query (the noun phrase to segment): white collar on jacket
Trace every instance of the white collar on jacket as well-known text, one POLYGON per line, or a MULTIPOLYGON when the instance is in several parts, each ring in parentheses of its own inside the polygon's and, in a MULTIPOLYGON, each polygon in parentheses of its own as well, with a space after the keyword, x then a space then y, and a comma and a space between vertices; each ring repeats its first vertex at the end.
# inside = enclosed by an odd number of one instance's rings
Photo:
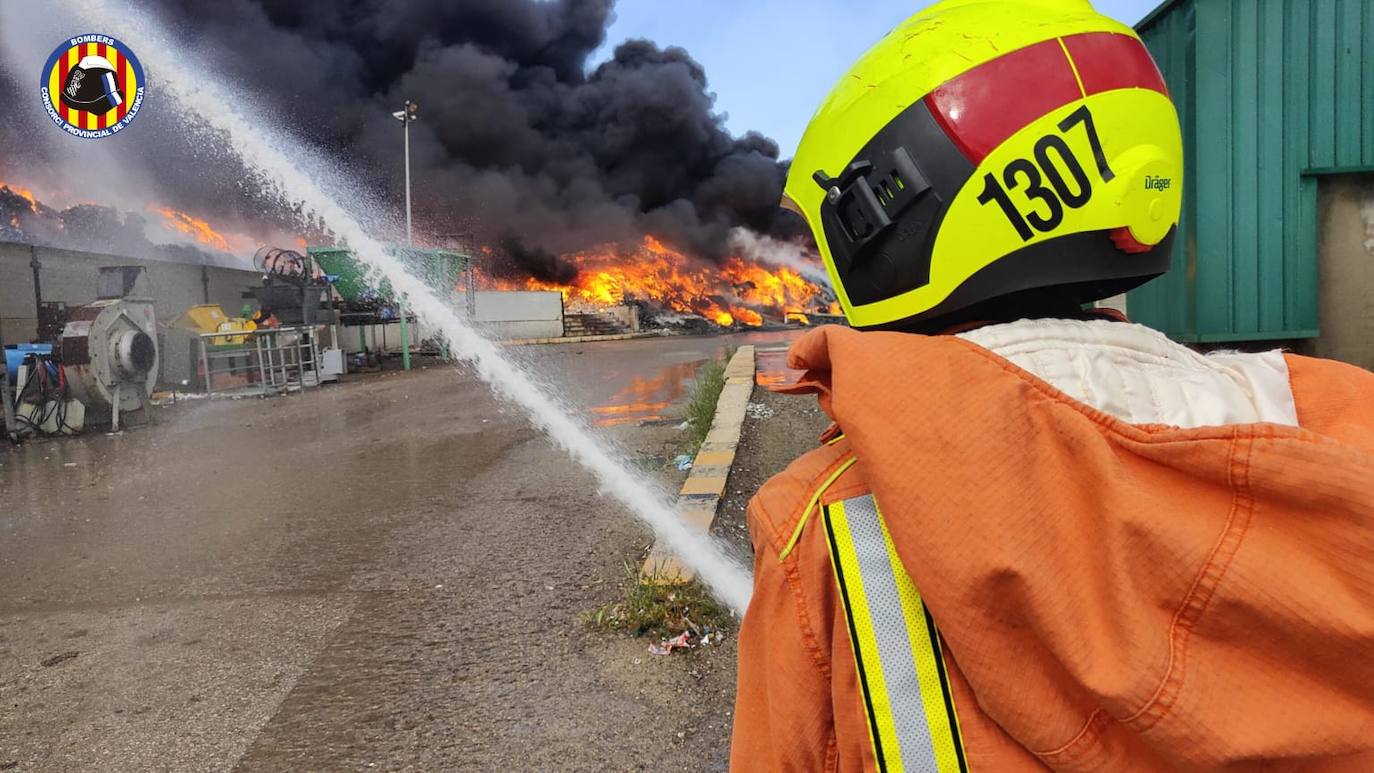
POLYGON ((962 333, 958 336, 989 350, 1047 382, 1074 399, 1132 424, 1164 424, 1185 428, 1262 422, 1299 426, 1286 361, 1280 350, 1254 354, 1226 352, 1201 355, 1149 328, 1124 322, 1041 319, 993 325, 962 333))

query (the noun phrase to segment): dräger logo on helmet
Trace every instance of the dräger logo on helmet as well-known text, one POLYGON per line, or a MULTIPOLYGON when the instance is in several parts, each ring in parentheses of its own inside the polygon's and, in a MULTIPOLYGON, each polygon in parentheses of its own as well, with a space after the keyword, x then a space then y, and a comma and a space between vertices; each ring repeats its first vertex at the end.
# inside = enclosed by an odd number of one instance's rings
POLYGON ((1168 190, 1172 184, 1172 178, 1147 175, 1145 178, 1145 188, 1149 190, 1162 191, 1168 190))
POLYGON ((88 34, 74 37, 60 44, 49 58, 41 74, 40 95, 46 112, 55 125, 74 136, 86 139, 97 139, 112 136, 129 125, 139 112, 145 96, 146 82, 141 65, 130 49, 118 40, 104 35, 88 34))

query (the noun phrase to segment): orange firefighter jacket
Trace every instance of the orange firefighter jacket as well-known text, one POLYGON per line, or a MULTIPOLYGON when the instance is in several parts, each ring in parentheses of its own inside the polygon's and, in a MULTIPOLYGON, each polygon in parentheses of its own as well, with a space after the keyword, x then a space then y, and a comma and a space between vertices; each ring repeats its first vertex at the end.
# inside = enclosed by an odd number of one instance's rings
MULTIPOLYGON (((894 719, 879 727, 856 669, 865 660, 870 683, 886 661, 854 656, 852 607, 842 596, 834 563, 834 505, 873 495, 899 566, 906 570, 938 635, 929 646, 942 667, 924 706, 934 734, 942 714, 952 718, 958 753, 927 769, 1123 771, 1176 769, 1374 771, 1374 374, 1344 364, 1284 354, 1298 427, 1259 423, 1193 428, 1130 424, 1078 401, 988 350, 956 337, 866 333, 832 327, 815 330, 793 345, 789 365, 807 372, 791 393, 814 393, 841 430, 764 486, 748 509, 755 554, 755 592, 741 628, 732 768, 737 771, 864 771, 901 769, 891 758, 879 769, 874 742, 891 738, 894 719)), ((887 695, 895 712, 912 694, 887 695)))

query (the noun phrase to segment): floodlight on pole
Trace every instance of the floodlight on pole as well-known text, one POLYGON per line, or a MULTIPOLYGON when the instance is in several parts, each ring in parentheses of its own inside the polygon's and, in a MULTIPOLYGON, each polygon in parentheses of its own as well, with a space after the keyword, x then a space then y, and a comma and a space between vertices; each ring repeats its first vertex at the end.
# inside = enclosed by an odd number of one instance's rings
POLYGON ((402 122, 404 126, 404 151, 407 246, 413 246, 410 163, 409 146, 409 124, 418 119, 418 103, 408 99, 404 104, 403 109, 392 113, 392 117, 402 122))
MULTIPOLYGON (((402 110, 392 113, 392 117, 402 122, 404 126, 404 154, 406 233, 406 242, 408 247, 413 247, 412 207, 409 143, 409 124, 418 119, 418 104, 407 98, 402 110)), ((398 298, 402 345, 403 370, 410 371, 410 351, 406 316, 404 301, 398 298)))

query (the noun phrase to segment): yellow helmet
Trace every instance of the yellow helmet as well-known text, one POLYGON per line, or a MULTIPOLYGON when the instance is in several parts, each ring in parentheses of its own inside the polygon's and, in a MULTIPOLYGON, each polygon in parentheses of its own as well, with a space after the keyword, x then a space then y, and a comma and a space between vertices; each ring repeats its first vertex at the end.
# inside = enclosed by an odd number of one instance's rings
POLYGON ((1182 147, 1177 115, 1158 67, 1132 29, 1097 13, 1087 0, 943 0, 900 25, 859 60, 828 96, 806 130, 791 167, 783 205, 798 210, 810 225, 847 318, 858 328, 920 327, 985 317, 991 304, 1009 305, 1050 288, 1059 300, 1083 304, 1129 290, 1168 270, 1182 198, 1182 147))

